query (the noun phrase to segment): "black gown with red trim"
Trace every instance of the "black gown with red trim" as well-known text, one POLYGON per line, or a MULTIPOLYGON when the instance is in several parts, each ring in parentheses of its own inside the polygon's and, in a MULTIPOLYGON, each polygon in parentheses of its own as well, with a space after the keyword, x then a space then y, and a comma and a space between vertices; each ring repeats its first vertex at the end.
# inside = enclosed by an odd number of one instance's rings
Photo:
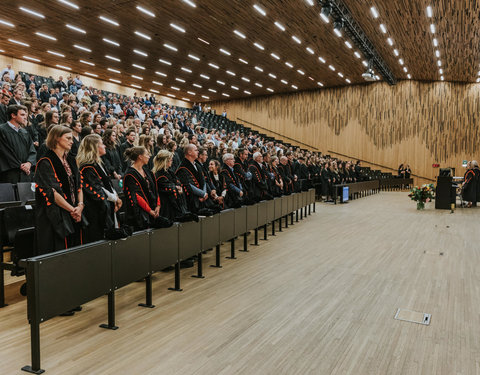
POLYGON ((82 244, 82 231, 80 223, 75 223, 69 212, 55 204, 54 191, 63 196, 68 203, 75 207, 78 201, 78 196, 81 186, 77 165, 73 157, 67 155, 67 161, 72 173, 71 177, 69 178, 64 166, 56 154, 52 151, 48 150, 43 158, 38 161, 36 166, 35 179, 36 187, 35 191, 36 207, 35 211, 36 231, 37 248, 38 254, 44 254, 82 244))
POLYGON ((268 182, 268 177, 264 168, 255 161, 253 159, 249 166, 249 170, 252 174, 251 193, 251 198, 256 202, 267 199, 272 199, 272 196, 269 194, 267 180, 268 182))
POLYGON ((182 185, 175 174, 170 170, 160 170, 155 173, 156 185, 161 204, 160 215, 168 218, 174 221, 186 221, 198 219, 195 215, 192 214, 188 211, 185 197, 185 193, 179 193, 176 187, 182 185))
POLYGON ((84 231, 84 243, 92 242, 104 239, 105 234, 105 230, 114 228, 115 219, 114 218, 114 211, 115 203, 107 200, 107 196, 103 189, 104 188, 113 194, 114 190, 111 182, 104 169, 96 164, 90 164, 82 165, 79 170, 81 181, 83 188, 83 194, 85 206, 83 212, 89 224, 84 231))
POLYGON ((464 201, 471 202, 476 202, 476 183, 477 183, 475 174, 474 170, 470 169, 468 170, 467 170, 464 176, 464 184, 462 190, 462 197, 464 201))

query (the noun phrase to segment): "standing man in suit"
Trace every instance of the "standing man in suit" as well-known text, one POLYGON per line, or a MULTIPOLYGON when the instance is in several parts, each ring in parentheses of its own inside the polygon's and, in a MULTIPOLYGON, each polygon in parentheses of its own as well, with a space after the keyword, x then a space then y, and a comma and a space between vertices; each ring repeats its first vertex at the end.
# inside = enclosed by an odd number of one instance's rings
POLYGON ((7 110, 7 116, 9 121, 0 125, 0 182, 14 184, 20 182, 28 182, 32 181, 31 167, 36 164, 36 151, 34 145, 30 136, 25 128, 27 124, 27 107, 20 105, 10 105, 7 110))
POLYGON ((9 105, 22 105, 23 93, 24 92, 20 89, 16 89, 13 96, 9 101, 9 105))

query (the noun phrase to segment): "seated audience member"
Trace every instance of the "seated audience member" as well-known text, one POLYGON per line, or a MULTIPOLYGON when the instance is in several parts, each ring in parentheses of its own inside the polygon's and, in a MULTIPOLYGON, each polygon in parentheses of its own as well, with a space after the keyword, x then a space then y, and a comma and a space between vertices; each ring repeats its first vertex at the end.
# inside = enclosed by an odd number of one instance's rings
POLYGON ((235 160, 234 155, 230 153, 226 153, 223 157, 224 168, 222 169, 221 173, 223 181, 223 188, 222 195, 224 198, 225 206, 231 208, 237 208, 241 206, 243 202, 244 198, 244 194, 243 187, 237 175, 234 170, 235 160))
POLYGON ((462 185, 462 199, 466 202, 468 202, 467 206, 468 208, 472 207, 473 203, 476 203, 477 199, 476 194, 477 188, 476 186, 477 182, 474 170, 470 160, 467 164, 467 169, 464 175, 464 181, 462 185))
POLYGON ((126 206, 126 223, 136 231, 146 229, 150 227, 158 228, 171 226, 171 221, 161 216, 160 215, 160 199, 158 196, 154 177, 150 170, 146 167, 151 156, 144 147, 136 146, 127 149, 124 154, 132 164, 126 170, 123 182, 123 189, 125 194, 126 206))
POLYGON ((7 109, 10 98, 10 94, 7 92, 1 92, 0 97, 1 95, 0 108, 0 124, 6 123, 9 120, 7 116, 7 109))
POLYGON ((8 122, 0 125, 0 182, 15 184, 19 182, 28 182, 32 181, 31 167, 36 163, 36 151, 32 140, 28 132, 24 128, 27 124, 27 108, 23 106, 10 105, 7 110, 8 122))
POLYGON ((205 203, 207 208, 211 209, 217 212, 221 211, 221 207, 223 204, 223 197, 217 195, 216 185, 211 181, 207 164, 208 155, 207 150, 202 147, 200 147, 198 151, 198 157, 196 163, 197 167, 201 169, 205 181, 207 186, 207 191, 209 198, 205 203))
POLYGON ((180 182, 171 168, 173 160, 173 154, 166 150, 160 150, 154 159, 154 166, 153 171, 155 175, 157 189, 160 199, 160 215, 161 215, 173 221, 182 222, 191 221, 193 220, 198 221, 198 216, 188 211, 184 192, 180 182))
POLYGON ((84 213, 88 225, 84 231, 84 243, 97 241, 105 238, 105 231, 117 227, 115 213, 122 207, 122 202, 113 188, 110 179, 102 165, 101 158, 106 152, 105 147, 100 136, 95 134, 92 134, 85 137, 81 142, 76 159, 79 169, 83 192, 85 206, 84 213))
POLYGON ((129 127, 125 133, 126 141, 119 146, 118 150, 122 164, 122 171, 126 170, 129 164, 129 161, 125 158, 125 154, 126 150, 135 146, 136 132, 135 127, 129 127))
POLYGON ((209 161, 209 177, 211 181, 215 187, 217 194, 221 193, 223 189, 223 183, 220 168, 220 163, 217 159, 213 159, 209 161))
POLYGON ((253 159, 250 164, 249 169, 252 175, 252 182, 251 186, 252 198, 255 202, 268 199, 272 199, 272 197, 268 191, 268 183, 267 185, 268 177, 266 171, 263 166, 263 155, 259 152, 255 152, 253 155, 253 159))
POLYGON ((211 216, 214 212, 210 210, 206 207, 206 202, 209 198, 207 187, 204 177, 202 168, 195 163, 198 156, 198 150, 195 144, 190 144, 185 147, 185 154, 184 159, 177 170, 176 174, 182 184, 183 189, 186 195, 187 204, 189 211, 199 215, 211 216))
POLYGON ((55 125, 49 131, 46 142, 49 151, 37 163, 35 175, 36 189, 35 193, 36 205, 35 211, 37 248, 39 255, 67 248, 81 244, 81 228, 82 212, 84 208, 83 193, 75 159, 68 154, 73 142, 71 129, 60 125, 55 125))

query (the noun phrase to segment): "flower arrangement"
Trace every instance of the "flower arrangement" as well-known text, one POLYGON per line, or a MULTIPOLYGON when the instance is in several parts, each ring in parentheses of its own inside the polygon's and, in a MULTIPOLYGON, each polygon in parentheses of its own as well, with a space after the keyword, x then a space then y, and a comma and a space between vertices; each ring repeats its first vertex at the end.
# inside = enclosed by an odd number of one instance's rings
POLYGON ((411 190, 410 194, 408 195, 411 199, 412 200, 417 202, 417 210, 420 210, 425 208, 425 203, 429 202, 434 198, 435 188, 433 184, 425 184, 420 187, 420 188, 416 186, 412 189, 411 190))

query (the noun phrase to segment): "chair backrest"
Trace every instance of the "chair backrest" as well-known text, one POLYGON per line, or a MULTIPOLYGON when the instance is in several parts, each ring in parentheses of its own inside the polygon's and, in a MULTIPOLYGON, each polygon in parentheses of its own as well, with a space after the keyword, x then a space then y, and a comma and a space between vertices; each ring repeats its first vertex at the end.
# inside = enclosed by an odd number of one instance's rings
POLYGON ((9 207, 4 209, 3 216, 3 228, 5 235, 5 239, 9 245, 14 243, 15 236, 17 231, 22 228, 34 227, 35 223, 34 208, 31 206, 18 206, 14 207, 9 207))
POLYGON ((14 250, 12 253, 12 260, 17 266, 19 260, 24 259, 30 257, 36 256, 35 228, 32 227, 17 229, 14 239, 14 250))
POLYGON ((17 183, 16 188, 17 186, 18 200, 19 200, 23 203, 24 203, 30 200, 35 199, 35 183, 23 182, 19 182, 21 183, 17 183))
POLYGON ((15 194, 13 185, 9 183, 0 183, 0 202, 6 202, 15 201, 15 194))

